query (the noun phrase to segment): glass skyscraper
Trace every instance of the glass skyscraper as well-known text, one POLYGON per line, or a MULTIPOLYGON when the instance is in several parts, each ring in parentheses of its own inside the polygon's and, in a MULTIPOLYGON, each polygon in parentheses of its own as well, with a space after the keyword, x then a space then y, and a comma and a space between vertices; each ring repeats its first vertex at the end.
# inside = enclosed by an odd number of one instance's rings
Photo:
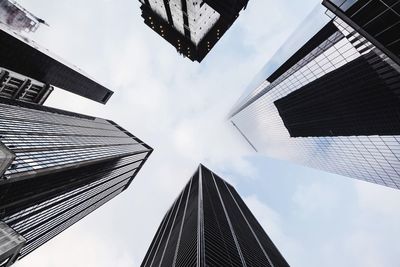
POLYGON ((124 191, 128 187, 151 153, 153 149, 112 121, 24 102, 0 98, 0 240, 0 266, 4 266, 24 257, 43 244, 105 203, 124 191))
POLYGON ((202 1, 192 0, 165 0, 161 1, 157 0, 140 0, 141 4, 142 16, 146 25, 148 26, 177 49, 177 52, 193 61, 201 62, 204 58, 219 40, 235 21, 239 15, 239 12, 247 6, 248 0, 206 0, 202 1))
POLYGON ((145 267, 149 266, 230 266, 289 267, 287 263, 234 188, 228 183, 205 167, 200 165, 172 206, 168 211, 161 223, 141 266, 145 267))
POLYGON ((400 188, 400 68, 393 55, 398 55, 400 31, 391 32, 392 26, 400 25, 400 17, 395 8, 399 1, 378 1, 325 1, 329 2, 346 2, 346 9, 354 13, 348 14, 351 18, 361 24, 360 14, 355 10, 370 9, 372 3, 386 7, 380 12, 368 12, 371 16, 362 18, 364 24, 359 27, 352 26, 345 20, 319 5, 254 79, 244 95, 237 103, 229 115, 233 123, 254 149, 271 157, 290 160, 312 167, 398 189, 400 188), (390 42, 382 35, 387 31, 391 31, 390 42), (361 26, 370 34, 365 36, 361 26), (370 35, 375 37, 375 41, 370 40, 370 35), (390 12, 391 20, 386 17, 390 12))

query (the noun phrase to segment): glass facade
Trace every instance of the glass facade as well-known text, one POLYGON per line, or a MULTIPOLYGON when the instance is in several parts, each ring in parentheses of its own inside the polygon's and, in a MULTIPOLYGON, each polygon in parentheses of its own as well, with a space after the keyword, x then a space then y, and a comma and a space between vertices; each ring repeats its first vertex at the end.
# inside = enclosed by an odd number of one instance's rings
POLYGON ((25 239, 26 243, 20 251, 19 259, 25 256, 123 191, 128 187, 153 150, 140 140, 116 124, 111 121, 19 101, 0 98, 0 139, 5 155, 10 155, 6 164, 1 164, 3 173, 0 179, 0 220, 12 228, 25 239))
POLYGON ((151 28, 176 48, 178 52, 193 61, 201 62, 207 54, 234 22, 238 16, 240 10, 246 7, 248 0, 220 0, 216 1, 212 0, 205 1, 189 0, 172 0, 168 1, 150 0, 139 0, 142 4, 141 9, 145 24, 151 28))
MULTIPOLYGON (((291 160, 304 165, 398 189, 400 188, 400 115, 399 110, 400 92, 400 67, 392 59, 343 20, 326 10, 319 7, 313 17, 322 20, 324 26, 293 53, 278 65, 273 61, 271 66, 263 68, 269 70, 262 81, 258 75, 258 84, 253 86, 253 91, 240 99, 229 115, 231 120, 256 150, 272 157, 291 160), (323 14, 326 18, 320 19, 323 14)), ((381 24, 382 30, 388 25, 381 24)))
POLYGON ((284 267, 289 266, 278 250, 257 221, 234 188, 217 175, 201 165, 168 211, 160 225, 141 266, 241 266, 284 267))
POLYGON ((383 51, 388 56, 398 64, 400 64, 400 40, 399 36, 400 28, 400 0, 378 0, 374 1, 364 0, 324 0, 323 4, 348 24, 354 28, 357 28, 359 32, 373 44, 383 51))

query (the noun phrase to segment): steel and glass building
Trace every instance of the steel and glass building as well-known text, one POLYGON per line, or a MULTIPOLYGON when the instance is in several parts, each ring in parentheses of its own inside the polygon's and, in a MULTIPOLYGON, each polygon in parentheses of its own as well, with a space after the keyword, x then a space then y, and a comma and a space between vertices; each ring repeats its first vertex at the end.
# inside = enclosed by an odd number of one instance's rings
POLYGON ((112 121, 20 101, 0 97, 0 267, 7 266, 16 260, 24 257, 128 188, 130 184, 152 152, 152 148, 112 121))
POLYGON ((206 0, 202 1, 194 0, 140 0, 142 13, 145 24, 176 48, 177 52, 193 61, 201 62, 209 52, 236 20, 241 10, 246 8, 248 0, 206 0))
POLYGON ((48 86, 53 86, 81 96, 103 104, 107 103, 113 92, 92 78, 82 70, 51 53, 50 51, 10 28, 6 25, 0 23, 0 69, 13 72, 26 77, 26 79, 37 81, 48 86))
MULTIPOLYGON (((398 55, 400 31, 391 31, 400 24, 400 17, 396 9, 400 1, 363 1, 344 1, 346 13, 358 26, 341 16, 337 15, 321 5, 317 7, 286 43, 271 59, 254 79, 243 96, 237 103, 230 114, 231 121, 254 149, 271 157, 288 160, 319 169, 398 189, 400 188, 400 68, 396 59, 398 55), (371 5, 380 6, 380 10, 371 11, 371 5), (390 32, 390 40, 385 37, 386 32, 390 32)), ((337 3, 340 1, 324 1, 337 3)))
POLYGON ((233 266, 288 267, 288 264, 263 229, 237 192, 232 186, 217 175, 201 164, 164 217, 159 227, 148 251, 142 263, 141 267, 154 266, 233 266))

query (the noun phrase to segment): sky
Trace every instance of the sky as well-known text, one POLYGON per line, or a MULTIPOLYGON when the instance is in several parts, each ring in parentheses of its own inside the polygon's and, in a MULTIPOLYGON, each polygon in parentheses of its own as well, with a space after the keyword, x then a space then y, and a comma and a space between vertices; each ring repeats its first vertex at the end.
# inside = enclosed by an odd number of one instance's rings
POLYGON ((48 100, 46 105, 113 120, 153 147, 154 152, 127 190, 17 263, 15 267, 92 267, 116 267, 139 266, 164 215, 200 162, 233 184, 291 266, 335 266, 347 267, 398 266, 400 227, 400 191, 300 166, 289 162, 271 159, 254 152, 227 120, 227 114, 253 78, 320 0, 250 0, 247 8, 200 65, 178 55, 175 49, 142 22, 139 2, 135 0, 87 0, 83 1, 19 0, 20 4, 49 23, 50 27, 42 26, 31 38, 81 69, 115 92, 106 106, 60 90, 55 90, 48 100))

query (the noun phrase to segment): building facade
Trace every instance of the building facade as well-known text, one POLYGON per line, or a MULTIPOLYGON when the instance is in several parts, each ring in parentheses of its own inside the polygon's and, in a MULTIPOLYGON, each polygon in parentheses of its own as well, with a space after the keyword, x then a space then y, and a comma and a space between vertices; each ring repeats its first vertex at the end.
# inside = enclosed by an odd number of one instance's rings
POLYGON ((203 1, 191 0, 165 0, 161 1, 155 0, 140 0, 142 13, 145 24, 176 48, 177 52, 193 61, 201 62, 218 41, 231 26, 239 16, 239 12, 247 6, 248 0, 207 0, 203 1))
POLYGON ((93 79, 82 70, 53 54, 41 46, 5 25, 0 23, 0 68, 13 72, 26 77, 26 79, 35 80, 48 86, 54 86, 67 91, 81 96, 103 104, 107 103, 113 92, 93 79))
POLYGON ((201 164, 172 206, 168 211, 161 223, 141 266, 145 267, 150 266, 234 266, 289 267, 287 263, 266 233, 233 187, 201 164))
MULTIPOLYGON (((248 93, 241 98, 230 113, 230 119, 256 150, 272 157, 296 162, 308 166, 338 174, 398 189, 400 188, 400 68, 393 56, 384 52, 391 50, 395 55, 399 44, 386 42, 374 35, 377 40, 381 40, 381 45, 376 45, 364 36, 359 27, 355 28, 321 5, 315 9, 306 20, 256 77, 248 89, 248 93)), ((395 24, 400 25, 400 17, 396 17, 397 21, 382 19, 374 13, 378 24, 374 23, 374 32, 385 32, 395 24)), ((373 3, 398 2, 400 1, 343 1, 358 8, 361 3, 373 3)), ((400 31, 392 32, 393 38, 399 40, 400 31)), ((363 28, 369 29, 364 23, 363 28)))
POLYGON ((54 88, 51 85, 42 83, 19 74, 12 71, 0 68, 0 97, 15 100, 42 105, 46 100, 54 88))
POLYGON ((0 238, 0 266, 8 266, 17 259, 21 259, 52 238, 128 188, 134 178, 152 152, 150 147, 115 123, 111 121, 29 103, 7 99, 0 97, 0 238))

